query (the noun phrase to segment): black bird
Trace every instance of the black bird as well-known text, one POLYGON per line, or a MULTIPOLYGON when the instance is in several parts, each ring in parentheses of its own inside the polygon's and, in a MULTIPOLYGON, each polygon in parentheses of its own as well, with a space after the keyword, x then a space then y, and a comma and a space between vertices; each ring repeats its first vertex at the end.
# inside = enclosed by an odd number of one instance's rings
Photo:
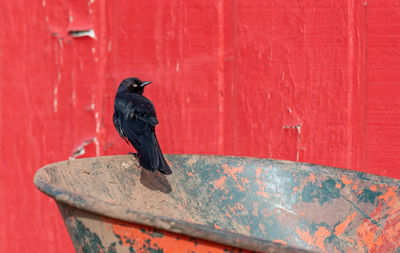
POLYGON ((143 96, 144 87, 152 82, 150 81, 142 81, 135 77, 131 77, 123 80, 120 84, 115 97, 114 106, 113 123, 119 134, 129 145, 130 142, 137 151, 137 157, 141 166, 145 169, 151 171, 159 170, 162 174, 171 174, 172 172, 162 153, 157 139, 155 133, 155 126, 159 123, 157 119, 155 109, 153 104, 150 100, 143 96))

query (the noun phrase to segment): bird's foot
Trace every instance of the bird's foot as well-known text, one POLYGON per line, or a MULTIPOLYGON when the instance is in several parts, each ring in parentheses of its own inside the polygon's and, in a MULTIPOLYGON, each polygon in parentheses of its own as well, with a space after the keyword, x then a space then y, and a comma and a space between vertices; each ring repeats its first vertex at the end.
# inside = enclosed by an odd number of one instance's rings
POLYGON ((135 159, 139 162, 139 158, 137 153, 134 153, 130 152, 127 154, 133 155, 135 159))

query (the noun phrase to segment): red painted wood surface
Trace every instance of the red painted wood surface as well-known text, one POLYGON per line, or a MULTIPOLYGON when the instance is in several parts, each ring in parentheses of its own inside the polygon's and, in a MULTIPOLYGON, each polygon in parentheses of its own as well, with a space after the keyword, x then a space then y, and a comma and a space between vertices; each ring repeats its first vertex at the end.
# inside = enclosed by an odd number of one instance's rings
POLYGON ((117 84, 125 77, 135 75, 154 82, 144 92, 155 103, 160 123, 157 132, 164 153, 200 153, 244 155, 301 161, 335 166, 399 178, 400 132, 400 105, 398 84, 400 79, 400 4, 396 0, 276 1, 254 0, 158 1, 154 0, 120 1, 91 0, 85 1, 52 1, 2 0, 0 4, 0 140, 0 252, 72 252, 72 246, 53 201, 39 193, 32 184, 33 173, 43 165, 68 158, 127 153, 130 149, 118 136, 112 125, 112 106, 117 84), (71 37, 69 31, 91 31, 90 36, 71 37))

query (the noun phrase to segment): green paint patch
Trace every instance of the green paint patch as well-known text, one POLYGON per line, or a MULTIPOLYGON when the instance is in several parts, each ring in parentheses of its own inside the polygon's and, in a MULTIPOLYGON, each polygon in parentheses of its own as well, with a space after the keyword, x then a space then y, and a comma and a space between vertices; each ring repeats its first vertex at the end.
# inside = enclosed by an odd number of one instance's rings
POLYGON ((151 237, 156 238, 163 238, 164 236, 165 235, 161 232, 155 229, 151 230, 147 230, 143 228, 140 228, 140 230, 141 232, 151 236, 151 237))
POLYGON ((304 188, 302 192, 302 200, 305 202, 312 202, 316 200, 318 200, 318 201, 320 205, 324 204, 324 203, 334 199, 338 199, 340 196, 339 190, 336 186, 336 181, 331 178, 330 178, 320 184, 322 185, 320 185, 312 183, 307 184, 304 188))
POLYGON ((107 253, 117 253, 116 248, 116 243, 114 242, 111 244, 110 244, 107 250, 107 253))
POLYGON ((162 249, 156 244, 152 245, 150 239, 146 239, 148 240, 145 240, 145 243, 142 248, 145 251, 143 252, 156 253, 162 253, 164 252, 163 249, 162 249))
POLYGON ((361 192, 362 193, 358 195, 358 199, 363 202, 365 203, 369 203, 374 204, 376 200, 376 198, 380 196, 383 193, 379 192, 376 192, 369 189, 365 189, 361 192))
POLYGON ((75 220, 76 227, 73 227, 71 237, 75 245, 79 246, 80 250, 80 252, 84 253, 99 252, 105 252, 105 248, 102 244, 101 240, 97 234, 90 231, 80 220, 76 219, 75 220))

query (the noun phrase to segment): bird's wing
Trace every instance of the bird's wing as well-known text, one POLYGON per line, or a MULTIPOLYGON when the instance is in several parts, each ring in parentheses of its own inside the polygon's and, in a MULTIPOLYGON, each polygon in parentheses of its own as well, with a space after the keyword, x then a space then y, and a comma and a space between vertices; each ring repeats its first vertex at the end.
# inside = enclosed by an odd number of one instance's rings
POLYGON ((127 94, 123 97, 122 101, 124 101, 122 110, 122 114, 128 119, 133 119, 133 118, 142 120, 142 121, 146 122, 152 126, 156 126, 159 123, 156 114, 154 106, 150 100, 143 96, 136 94, 127 94))
POLYGON ((122 139, 123 139, 129 144, 127 137, 123 131, 122 129, 121 122, 121 117, 120 119, 119 114, 117 110, 114 110, 113 118, 113 122, 115 127, 117 130, 117 131, 122 139))

